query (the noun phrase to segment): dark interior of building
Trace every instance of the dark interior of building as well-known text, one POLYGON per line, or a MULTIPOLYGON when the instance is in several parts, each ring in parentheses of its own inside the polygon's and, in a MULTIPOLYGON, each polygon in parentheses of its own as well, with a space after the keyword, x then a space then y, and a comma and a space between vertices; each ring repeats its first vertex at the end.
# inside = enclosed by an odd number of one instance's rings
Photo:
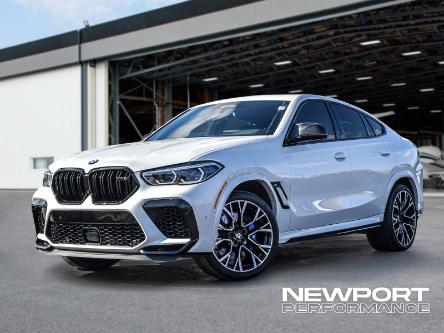
POLYGON ((352 103, 378 116, 390 126, 419 145, 430 144, 441 147, 444 128, 443 104, 444 100, 444 1, 415 1, 400 5, 303 24, 287 26, 217 41, 151 54, 121 59, 111 63, 110 81, 111 111, 111 143, 136 141, 172 117, 191 106, 216 99, 247 95, 281 93, 310 93, 330 96, 352 103), (117 116, 120 126, 116 128, 115 123, 117 116))

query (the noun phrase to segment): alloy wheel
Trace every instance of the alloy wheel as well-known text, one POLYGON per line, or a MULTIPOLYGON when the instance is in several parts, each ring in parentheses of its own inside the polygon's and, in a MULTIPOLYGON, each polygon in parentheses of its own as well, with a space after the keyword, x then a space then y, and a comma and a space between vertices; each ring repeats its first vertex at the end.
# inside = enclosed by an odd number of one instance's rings
POLYGON ((226 203, 221 216, 218 228, 218 235, 215 248, 213 254, 218 261, 226 268, 235 272, 247 272, 255 269, 261 265, 268 257, 271 251, 273 243, 273 229, 270 221, 264 210, 254 203, 247 200, 235 200, 226 203))
POLYGON ((417 214, 415 205, 411 194, 405 190, 401 190, 396 196, 393 205, 392 215, 392 219, 395 236, 397 240, 403 247, 407 247, 412 243, 416 232, 417 214))

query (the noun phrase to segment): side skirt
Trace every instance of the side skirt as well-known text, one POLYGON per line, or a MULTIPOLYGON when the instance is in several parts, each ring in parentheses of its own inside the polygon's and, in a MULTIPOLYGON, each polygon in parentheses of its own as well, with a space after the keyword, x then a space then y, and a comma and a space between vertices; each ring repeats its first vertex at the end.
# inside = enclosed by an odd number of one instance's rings
POLYGON ((360 232, 369 229, 376 228, 380 226, 383 220, 383 214, 379 214, 368 218, 359 220, 328 225, 305 229, 301 229, 288 232, 280 234, 280 238, 279 243, 281 244, 319 238, 339 235, 360 232))

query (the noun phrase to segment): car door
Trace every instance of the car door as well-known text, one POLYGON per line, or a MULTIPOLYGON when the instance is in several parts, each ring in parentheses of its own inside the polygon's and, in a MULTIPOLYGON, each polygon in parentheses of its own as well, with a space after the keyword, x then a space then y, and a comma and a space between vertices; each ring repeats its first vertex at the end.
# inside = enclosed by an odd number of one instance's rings
POLYGON ((350 200, 351 207, 350 212, 350 216, 351 220, 356 220, 374 216, 383 212, 385 203, 385 193, 395 165, 395 161, 390 148, 391 144, 387 136, 384 135, 384 127, 372 118, 359 111, 337 103, 330 103, 332 110, 341 130, 340 139, 347 143, 348 158, 350 163, 351 172, 348 181, 351 185, 350 200), (374 130, 369 122, 373 122, 374 130), (366 121, 366 117, 370 119, 366 121))
POLYGON ((290 129, 297 123, 314 122, 323 125, 327 131, 327 140, 299 142, 284 148, 290 160, 290 192, 289 201, 292 212, 291 219, 291 230, 303 229, 344 222, 349 220, 349 210, 350 206, 348 194, 350 190, 348 180, 348 174, 350 169, 344 142, 336 141, 336 131, 329 111, 324 101, 320 100, 306 100, 300 105, 291 124, 290 129))

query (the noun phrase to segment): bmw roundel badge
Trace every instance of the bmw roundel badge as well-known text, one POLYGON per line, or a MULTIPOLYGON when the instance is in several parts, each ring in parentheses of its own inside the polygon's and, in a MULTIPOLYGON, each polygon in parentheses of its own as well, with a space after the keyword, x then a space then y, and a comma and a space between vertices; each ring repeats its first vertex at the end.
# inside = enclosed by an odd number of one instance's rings
POLYGON ((95 159, 90 161, 87 163, 90 165, 96 164, 99 160, 97 159, 95 159))

